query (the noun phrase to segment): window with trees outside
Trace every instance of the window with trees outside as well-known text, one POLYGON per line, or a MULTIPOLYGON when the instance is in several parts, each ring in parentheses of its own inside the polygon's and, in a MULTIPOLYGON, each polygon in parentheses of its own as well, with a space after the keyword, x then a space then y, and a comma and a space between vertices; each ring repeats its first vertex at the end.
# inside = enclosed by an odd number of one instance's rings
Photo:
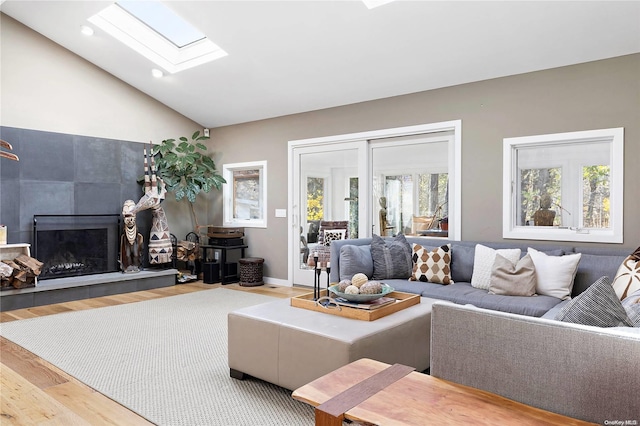
POLYGON ((223 186, 224 212, 224 225, 229 226, 256 227, 266 227, 266 172, 267 166, 266 161, 239 163, 223 165, 223 176, 228 183, 223 186))
POLYGON ((503 234, 504 238, 519 238, 573 241, 622 242, 623 210, 623 129, 619 128, 505 139, 504 143, 503 234))
POLYGON ((442 224, 448 223, 449 209, 449 175, 448 171, 449 145, 452 137, 448 131, 434 134, 397 138, 388 138, 383 141, 372 143, 373 185, 374 205, 379 204, 379 217, 373 217, 374 233, 387 236, 402 233, 412 235, 448 236, 448 227, 442 224))

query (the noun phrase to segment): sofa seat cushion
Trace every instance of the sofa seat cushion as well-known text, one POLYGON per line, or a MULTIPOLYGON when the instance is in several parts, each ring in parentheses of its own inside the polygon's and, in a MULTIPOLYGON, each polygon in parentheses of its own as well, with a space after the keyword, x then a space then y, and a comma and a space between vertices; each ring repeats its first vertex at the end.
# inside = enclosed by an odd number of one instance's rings
POLYGON ((530 316, 539 317, 560 303, 560 299, 554 297, 541 295, 533 296, 507 296, 490 294, 485 290, 474 288, 467 282, 458 282, 445 286, 439 284, 402 280, 384 280, 384 282, 392 287, 397 291, 420 294, 424 297, 450 301, 459 304, 471 304, 477 307, 530 316))

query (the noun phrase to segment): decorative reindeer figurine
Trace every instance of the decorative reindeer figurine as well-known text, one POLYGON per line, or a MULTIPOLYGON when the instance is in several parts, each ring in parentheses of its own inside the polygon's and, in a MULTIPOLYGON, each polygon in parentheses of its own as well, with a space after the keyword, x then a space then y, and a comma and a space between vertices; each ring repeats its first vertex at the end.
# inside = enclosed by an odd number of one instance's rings
POLYGON ((157 264, 170 263, 172 259, 172 254, 173 250, 170 235, 169 227, 165 213, 160 204, 164 200, 166 192, 164 182, 156 177, 155 161, 150 151, 149 156, 151 159, 151 174, 149 171, 149 163, 147 157, 147 151, 145 147, 144 152, 144 194, 140 199, 136 205, 129 209, 129 215, 134 215, 139 212, 144 210, 151 209, 152 213, 152 226, 148 246, 149 260, 150 264, 157 264), (160 190, 158 187, 158 180, 160 180, 160 190))

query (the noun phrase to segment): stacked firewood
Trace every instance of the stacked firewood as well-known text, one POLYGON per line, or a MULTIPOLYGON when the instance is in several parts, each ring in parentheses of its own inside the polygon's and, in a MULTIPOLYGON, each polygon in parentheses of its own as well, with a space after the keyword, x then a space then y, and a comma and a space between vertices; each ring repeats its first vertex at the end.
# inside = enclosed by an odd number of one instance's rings
POLYGON ((176 256, 177 260, 184 261, 193 261, 197 259, 199 254, 199 248, 197 243, 189 241, 180 241, 177 245, 177 251, 176 256))
POLYGON ((6 289, 13 288, 18 289, 35 286, 36 277, 40 275, 43 263, 25 254, 21 254, 13 260, 4 260, 0 261, 0 289, 6 289))

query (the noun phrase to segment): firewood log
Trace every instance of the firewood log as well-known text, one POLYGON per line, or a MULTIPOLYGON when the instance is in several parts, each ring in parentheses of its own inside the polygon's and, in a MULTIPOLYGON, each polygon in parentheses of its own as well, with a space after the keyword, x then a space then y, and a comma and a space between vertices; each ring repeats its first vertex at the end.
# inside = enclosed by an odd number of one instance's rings
POLYGON ((15 262, 25 268, 30 272, 36 276, 40 276, 42 265, 43 267, 43 263, 34 258, 28 256, 24 254, 20 254, 15 260, 15 262))

